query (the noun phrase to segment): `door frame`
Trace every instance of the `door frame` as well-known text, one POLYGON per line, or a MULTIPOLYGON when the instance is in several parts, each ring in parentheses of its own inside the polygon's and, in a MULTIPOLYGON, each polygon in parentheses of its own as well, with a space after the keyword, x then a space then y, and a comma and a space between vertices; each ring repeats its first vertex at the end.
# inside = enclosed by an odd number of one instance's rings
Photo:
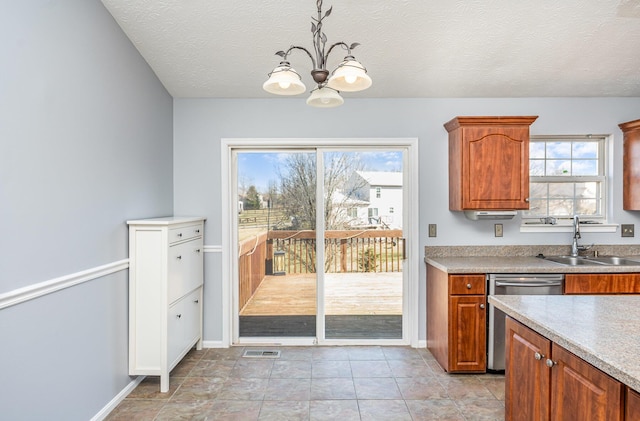
MULTIPOLYGON (((234 322, 235 315, 238 311, 234 296, 234 290, 237 278, 237 248, 237 233, 234 228, 237 224, 237 199, 230 196, 236 191, 232 186, 237 184, 237 176, 234 172, 233 150, 244 149, 248 150, 263 149, 288 149, 296 152, 305 149, 360 149, 407 148, 403 159, 404 187, 406 194, 403 194, 403 231, 409 233, 406 244, 406 258, 403 269, 405 279, 403 287, 403 340, 376 339, 364 340, 322 340, 322 344, 330 345, 408 345, 418 348, 419 326, 419 265, 420 261, 419 244, 419 218, 418 183, 418 138, 222 138, 221 143, 221 202, 230 204, 221 208, 222 262, 221 297, 222 325, 222 345, 226 347, 234 345, 247 345, 247 342, 232 343, 238 337, 237 326, 234 322)), ((314 337, 307 338, 277 338, 249 338, 250 343, 282 345, 311 345, 317 343, 314 337)), ((318 283, 318 299, 320 305, 324 297, 323 283, 321 278, 318 283)), ((318 320, 317 325, 324 329, 324 320, 318 320)))

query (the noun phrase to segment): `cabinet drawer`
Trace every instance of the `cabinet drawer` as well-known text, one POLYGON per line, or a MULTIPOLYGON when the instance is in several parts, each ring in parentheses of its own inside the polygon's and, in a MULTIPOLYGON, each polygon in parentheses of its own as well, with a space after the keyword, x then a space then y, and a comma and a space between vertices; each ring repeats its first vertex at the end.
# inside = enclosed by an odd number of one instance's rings
POLYGON ((200 330, 201 289, 198 289, 178 301, 169 307, 167 324, 168 328, 167 335, 167 361, 170 368, 176 362, 178 358, 200 335, 200 330))
POLYGON ((177 243, 175 242, 183 241, 200 236, 202 236, 203 227, 201 223, 196 225, 186 226, 185 227, 170 229, 169 232, 169 243, 177 243))
POLYGON ((485 287, 486 283, 484 275, 450 275, 449 277, 450 295, 485 295, 485 287))
POLYGON ((200 238, 184 243, 177 244, 169 248, 168 293, 168 302, 171 303, 182 296, 186 293, 202 285, 203 275, 203 241, 201 237, 200 238))

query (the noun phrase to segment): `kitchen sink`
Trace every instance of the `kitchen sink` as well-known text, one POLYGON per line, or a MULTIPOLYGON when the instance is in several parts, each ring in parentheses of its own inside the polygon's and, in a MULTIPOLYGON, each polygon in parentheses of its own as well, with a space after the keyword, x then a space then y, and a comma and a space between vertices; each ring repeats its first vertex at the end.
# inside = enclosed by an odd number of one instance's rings
POLYGON ((640 261, 632 260, 627 258, 615 256, 602 256, 604 257, 585 258, 588 260, 594 261, 605 264, 609 265, 624 266, 640 266, 640 261))
POLYGON ((572 266, 590 265, 593 266, 601 265, 610 266, 640 266, 640 261, 632 260, 627 258, 615 256, 589 257, 559 256, 548 256, 544 259, 561 264, 572 266))
POLYGON ((549 256, 544 259, 554 262, 562 264, 571 266, 588 265, 594 266, 601 265, 607 265, 607 263, 596 261, 582 257, 564 256, 549 256))

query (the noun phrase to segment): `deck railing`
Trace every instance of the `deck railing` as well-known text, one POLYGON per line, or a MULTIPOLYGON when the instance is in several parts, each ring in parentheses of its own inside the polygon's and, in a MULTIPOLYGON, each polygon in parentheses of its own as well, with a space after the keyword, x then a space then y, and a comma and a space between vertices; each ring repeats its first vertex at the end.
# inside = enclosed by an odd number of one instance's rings
MULTIPOLYGON (((241 310, 254 293, 266 275, 270 275, 276 269, 287 274, 316 273, 316 232, 311 230, 297 231, 281 231, 277 230, 262 233, 242 242, 239 246, 239 304, 241 310), (274 254, 277 250, 285 253, 277 253, 283 261, 273 261, 274 254)), ((404 240, 401 230, 333 230, 325 232, 325 272, 336 273, 361 272, 401 272, 404 248, 404 240)))

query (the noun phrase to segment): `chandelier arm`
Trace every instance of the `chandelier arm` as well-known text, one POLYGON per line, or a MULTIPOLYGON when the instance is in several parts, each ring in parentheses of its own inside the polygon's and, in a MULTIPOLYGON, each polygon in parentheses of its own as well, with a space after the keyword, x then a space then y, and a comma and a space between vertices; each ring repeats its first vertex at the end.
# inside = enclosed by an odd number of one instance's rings
POLYGON ((316 61, 313 56, 305 47, 297 46, 291 46, 285 53, 284 59, 286 60, 291 51, 295 49, 301 50, 305 52, 308 55, 312 62, 313 68, 316 68, 316 61))
POLYGON ((329 49, 324 57, 325 61, 326 62, 330 54, 334 47, 339 46, 344 46, 347 51, 347 55, 351 55, 351 49, 348 44, 347 44, 344 42, 338 42, 332 45, 331 45, 329 49))

